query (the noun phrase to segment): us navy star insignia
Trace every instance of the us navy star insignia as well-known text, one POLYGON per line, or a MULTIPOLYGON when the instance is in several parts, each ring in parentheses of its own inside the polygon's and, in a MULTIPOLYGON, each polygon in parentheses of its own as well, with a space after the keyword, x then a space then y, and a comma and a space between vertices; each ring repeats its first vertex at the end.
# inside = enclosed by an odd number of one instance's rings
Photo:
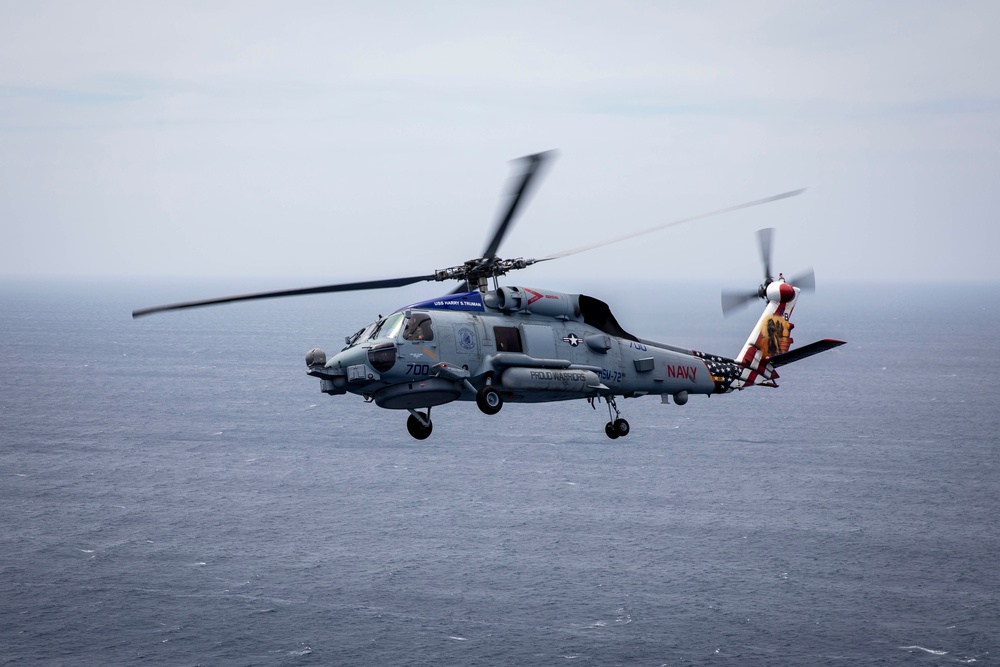
POLYGON ((562 340, 569 343, 573 347, 578 346, 584 339, 577 337, 574 333, 570 333, 569 336, 562 338, 562 340))

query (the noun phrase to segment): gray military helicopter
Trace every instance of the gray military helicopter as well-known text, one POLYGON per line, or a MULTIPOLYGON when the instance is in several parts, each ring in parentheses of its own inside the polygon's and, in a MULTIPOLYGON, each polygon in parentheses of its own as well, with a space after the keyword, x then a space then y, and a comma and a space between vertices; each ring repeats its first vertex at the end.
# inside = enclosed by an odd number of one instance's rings
POLYGON ((772 229, 758 232, 765 281, 753 291, 723 293, 723 310, 727 313, 759 297, 766 302, 765 309, 738 356, 734 359, 639 338, 623 329, 605 302, 591 296, 518 286, 501 286, 497 279, 509 272, 694 220, 768 203, 800 194, 803 190, 792 191, 656 226, 600 242, 535 259, 501 259, 496 253, 545 162, 553 155, 551 151, 520 158, 523 169, 482 256, 430 274, 216 298, 133 310, 134 318, 158 312, 258 299, 399 287, 425 281, 458 281, 459 286, 447 295, 407 305, 346 337, 346 346, 331 357, 319 348, 306 353, 307 374, 319 379, 321 391, 329 395, 356 394, 384 409, 408 410, 407 430, 416 439, 425 439, 432 433, 431 408, 454 401, 474 401, 487 416, 497 414, 507 402, 531 403, 585 399, 592 405, 603 398, 610 416, 604 431, 612 439, 629 435, 630 426, 617 407, 616 397, 631 398, 653 394, 683 406, 691 395, 726 393, 758 385, 776 387, 777 368, 845 343, 827 338, 792 350, 790 316, 801 291, 815 288, 812 270, 794 279, 772 278, 770 265, 772 229))

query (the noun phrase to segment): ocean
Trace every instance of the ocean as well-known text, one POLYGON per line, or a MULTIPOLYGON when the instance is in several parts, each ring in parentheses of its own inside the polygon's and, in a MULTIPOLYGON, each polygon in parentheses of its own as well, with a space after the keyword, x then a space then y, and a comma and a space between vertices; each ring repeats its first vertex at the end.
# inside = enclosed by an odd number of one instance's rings
MULTIPOLYGON (((231 305, 131 319, 132 308, 242 291, 242 285, 4 281, 0 291, 0 665, 905 665, 1000 664, 1000 354, 1000 286, 836 285, 802 297, 793 317, 798 344, 829 336, 849 344, 781 369, 780 385, 664 406, 655 398, 618 400, 633 433, 612 442, 603 433, 607 409, 578 401, 541 405, 509 405, 492 417, 463 402, 434 408, 434 433, 420 442, 405 432, 405 412, 382 410, 353 396, 327 397, 305 372, 304 354, 315 345, 336 352, 344 336, 404 303, 435 295, 435 284, 391 293, 333 295, 231 305)), ((609 302, 624 328, 645 337, 727 355, 736 354, 757 318, 757 307, 723 321, 716 293, 687 285, 593 285, 585 291, 609 302)))

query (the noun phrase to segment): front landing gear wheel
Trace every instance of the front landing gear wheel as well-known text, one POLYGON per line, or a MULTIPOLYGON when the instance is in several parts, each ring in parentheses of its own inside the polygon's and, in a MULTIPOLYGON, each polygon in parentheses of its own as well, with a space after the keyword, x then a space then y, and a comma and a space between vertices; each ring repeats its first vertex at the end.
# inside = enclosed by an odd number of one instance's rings
POLYGON ((476 402, 480 410, 487 415, 493 415, 499 412, 503 405, 503 399, 499 392, 492 386, 486 385, 477 392, 476 402))
POLYGON ((615 427, 615 423, 610 421, 605 425, 605 432, 608 437, 612 439, 615 439, 619 437, 619 434, 615 427))
POLYGON ((419 419, 415 415, 411 414, 408 419, 406 425, 408 431, 412 437, 419 440, 423 440, 429 437, 431 434, 433 426, 429 418, 429 414, 426 418, 426 425, 419 419))
POLYGON ((630 432, 630 426, 628 422, 623 418, 617 418, 613 423, 613 428, 619 437, 623 437, 627 436, 630 432))

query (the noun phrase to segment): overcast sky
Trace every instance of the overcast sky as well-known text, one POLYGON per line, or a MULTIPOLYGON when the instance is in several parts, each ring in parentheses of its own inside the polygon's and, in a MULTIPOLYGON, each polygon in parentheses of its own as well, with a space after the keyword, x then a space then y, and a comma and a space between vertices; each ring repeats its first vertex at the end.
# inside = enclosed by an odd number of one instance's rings
POLYGON ((810 188, 799 197, 665 231, 536 267, 511 281, 544 286, 567 276, 719 280, 739 284, 759 279, 754 232, 765 225, 776 227, 775 269, 791 273, 813 265, 819 280, 1000 281, 1000 39, 1000 2, 894 2, 371 2, 0 2, 0 276, 274 277, 275 289, 326 282, 419 274, 460 263, 482 251, 515 157, 555 147, 559 153, 500 252, 502 257, 540 256, 637 229, 797 188, 810 188))

